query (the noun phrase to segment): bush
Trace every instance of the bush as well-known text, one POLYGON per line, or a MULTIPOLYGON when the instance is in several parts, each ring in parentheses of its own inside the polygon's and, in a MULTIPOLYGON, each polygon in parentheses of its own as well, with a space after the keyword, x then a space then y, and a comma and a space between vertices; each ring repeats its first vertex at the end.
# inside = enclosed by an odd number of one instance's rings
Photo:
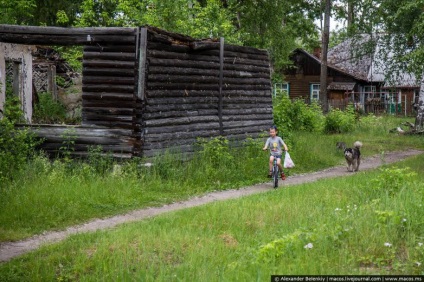
POLYGON ((4 111, 4 117, 0 121, 0 183, 3 183, 7 179, 11 179, 16 171, 22 169, 28 158, 33 155, 36 144, 35 140, 28 129, 15 129, 15 123, 22 121, 22 117, 23 115, 19 105, 20 105, 18 97, 13 96, 7 98, 4 111))
POLYGON ((348 106, 345 112, 338 109, 333 109, 327 114, 325 118, 324 131, 326 133, 346 133, 352 130, 355 126, 356 118, 353 106, 348 106))
POLYGON ((34 110, 33 118, 35 123, 46 123, 48 124, 65 122, 66 116, 66 111, 65 107, 60 102, 54 101, 50 93, 40 93, 39 96, 39 102, 35 105, 34 110))
POLYGON ((296 100, 292 102, 285 94, 274 99, 273 108, 274 106, 274 122, 280 130, 284 130, 284 132, 290 132, 296 130, 317 132, 322 130, 324 117, 322 111, 320 107, 317 103, 312 103, 310 106, 301 100, 296 100))

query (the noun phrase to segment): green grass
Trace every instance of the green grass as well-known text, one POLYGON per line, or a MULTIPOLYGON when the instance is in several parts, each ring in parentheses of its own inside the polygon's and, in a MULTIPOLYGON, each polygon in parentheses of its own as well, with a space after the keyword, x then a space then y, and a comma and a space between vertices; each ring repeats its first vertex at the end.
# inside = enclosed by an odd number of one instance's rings
MULTIPOLYGON (((104 217, 127 212, 131 210, 170 203, 215 190, 235 188, 266 181, 268 154, 261 151, 265 139, 248 142, 242 150, 229 150, 225 145, 215 142, 204 145, 202 153, 188 162, 181 162, 169 154, 153 161, 154 165, 149 168, 138 165, 144 160, 137 160, 124 164, 121 169, 112 169, 114 163, 93 156, 89 163, 70 163, 66 161, 56 161, 52 163, 47 159, 39 157, 29 163, 25 170, 10 181, 0 183, 0 241, 14 241, 50 230, 57 230, 95 218, 104 217)), ((424 138, 416 136, 400 136, 388 133, 388 130, 396 126, 404 120, 386 117, 382 119, 372 119, 350 134, 325 135, 317 133, 297 132, 292 134, 287 139, 290 153, 297 167, 289 171, 289 175, 320 170, 336 165, 344 163, 343 154, 334 147, 337 141, 345 141, 348 145, 359 139, 365 144, 362 151, 365 157, 390 151, 411 148, 424 149, 424 138)))
POLYGON ((5 281, 232 281, 269 281, 270 274, 303 275, 369 274, 388 275, 405 274, 423 275, 424 271, 424 174, 424 154, 391 166, 335 179, 326 179, 311 183, 271 191, 239 199, 213 203, 204 206, 182 210, 135 223, 126 224, 111 230, 75 235, 60 243, 43 247, 39 250, 22 256, 0 266, 0 276, 5 281), (312 248, 306 249, 307 244, 312 244, 312 248))

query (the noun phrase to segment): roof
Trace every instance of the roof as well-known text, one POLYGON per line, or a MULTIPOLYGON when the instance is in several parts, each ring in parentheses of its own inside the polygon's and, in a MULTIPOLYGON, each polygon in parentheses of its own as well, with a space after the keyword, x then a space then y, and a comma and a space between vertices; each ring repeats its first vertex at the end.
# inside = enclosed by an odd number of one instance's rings
MULTIPOLYGON (((358 80, 364 80, 362 79, 363 78, 357 77, 351 73, 350 73, 339 67, 330 63, 327 63, 328 68, 332 69, 343 74, 354 78, 358 80)), ((311 54, 305 50, 301 48, 298 48, 294 50, 293 53, 298 52, 300 52, 304 54, 310 58, 315 61, 319 64, 321 64, 321 59, 311 54)))
POLYGON ((332 82, 328 85, 327 90, 336 90, 351 91, 353 90, 356 84, 355 82, 332 82))
MULTIPOLYGON (((392 87, 401 88, 415 88, 420 86, 420 82, 414 75, 400 70, 391 81, 388 81, 388 70, 387 63, 378 55, 381 49, 386 45, 382 43, 378 36, 374 35, 364 34, 356 37, 348 39, 329 50, 327 56, 327 67, 358 80, 365 81, 371 83, 384 83, 384 87, 388 88, 392 87)), ((327 88, 331 90, 345 90, 345 87, 349 88, 354 86, 339 83, 335 83, 327 88)), ((321 65, 321 60, 317 57, 302 49, 298 48, 293 52, 300 51, 321 65)))
POLYGON ((369 77, 369 71, 371 68, 374 51, 372 44, 372 39, 366 37, 358 39, 356 38, 346 40, 338 45, 334 47, 329 50, 327 55, 328 61, 328 65, 332 65, 344 71, 357 79, 362 80, 368 81, 369 77), (366 48, 361 48, 365 45, 367 45, 366 48))

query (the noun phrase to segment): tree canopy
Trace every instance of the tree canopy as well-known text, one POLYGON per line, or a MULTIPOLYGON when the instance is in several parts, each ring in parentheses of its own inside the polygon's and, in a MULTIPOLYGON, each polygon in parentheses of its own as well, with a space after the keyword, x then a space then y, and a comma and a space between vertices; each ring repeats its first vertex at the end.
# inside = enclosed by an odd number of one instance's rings
POLYGON ((170 31, 186 34, 196 38, 210 38, 225 37, 226 42, 235 44, 268 49, 275 69, 279 70, 289 63, 288 56, 293 49, 300 47, 312 50, 313 47, 319 46, 319 37, 314 21, 318 14, 319 8, 313 0, 290 0, 286 1, 272 0, 65 0, 61 1, 51 0, 0 0, 0 4, 3 8, 0 12, 0 23, 24 25, 40 25, 69 27, 124 26, 135 26, 150 25, 170 31))

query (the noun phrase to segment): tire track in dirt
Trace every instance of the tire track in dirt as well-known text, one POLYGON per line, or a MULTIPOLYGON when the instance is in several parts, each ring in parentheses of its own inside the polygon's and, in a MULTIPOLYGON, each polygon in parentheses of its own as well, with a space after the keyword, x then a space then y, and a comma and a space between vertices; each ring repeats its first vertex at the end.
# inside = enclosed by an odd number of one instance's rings
MULTIPOLYGON (((137 210, 124 214, 102 219, 95 219, 83 224, 69 227, 61 231, 50 231, 30 238, 15 242, 6 242, 0 243, 0 262, 6 262, 18 256, 29 252, 38 248, 42 245, 61 241, 73 234, 96 231, 111 228, 123 223, 141 220, 168 212, 199 206, 216 201, 239 198, 240 197, 273 190, 272 182, 268 182, 238 189, 212 192, 201 196, 194 197, 188 200, 174 203, 158 207, 154 207, 137 210)), ((284 182, 280 181, 280 188, 300 184, 316 181, 320 179, 351 175, 353 174, 346 171, 346 166, 338 166, 316 172, 291 176, 287 178, 284 182)), ((368 170, 377 168, 385 164, 388 164, 403 160, 409 157, 424 153, 423 151, 417 150, 409 150, 405 151, 391 152, 364 159, 361 161, 360 171, 368 170)))

